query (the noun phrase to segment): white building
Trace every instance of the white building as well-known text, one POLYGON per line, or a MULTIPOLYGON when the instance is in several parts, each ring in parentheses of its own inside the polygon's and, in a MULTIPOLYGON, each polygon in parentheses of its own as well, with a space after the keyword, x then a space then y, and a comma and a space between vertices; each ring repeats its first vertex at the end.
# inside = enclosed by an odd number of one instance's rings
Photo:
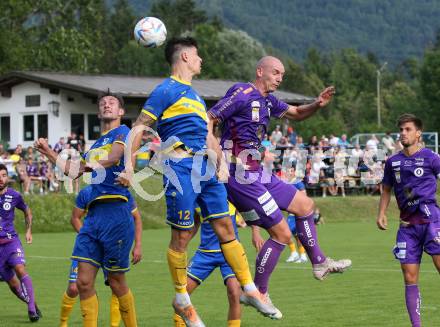
MULTIPOLYGON (((57 72, 43 72, 28 71, 24 72, 13 72, 0 77, 0 140, 4 143, 8 143, 10 148, 15 148, 19 143, 26 147, 32 145, 35 140, 41 137, 48 138, 49 143, 53 145, 62 137, 67 137, 73 132, 84 135, 86 143, 91 144, 100 134, 100 126, 97 114, 96 100, 98 93, 108 89, 123 96, 126 104, 126 113, 123 122, 129 126, 136 119, 143 103, 157 84, 161 82, 162 78, 141 77, 118 75, 89 75, 69 74, 57 72)), ((219 80, 194 80, 193 85, 209 107, 224 95, 228 88, 235 82, 219 80)), ((313 98, 293 93, 281 91, 274 94, 282 100, 292 104, 299 104, 312 101, 313 98)))

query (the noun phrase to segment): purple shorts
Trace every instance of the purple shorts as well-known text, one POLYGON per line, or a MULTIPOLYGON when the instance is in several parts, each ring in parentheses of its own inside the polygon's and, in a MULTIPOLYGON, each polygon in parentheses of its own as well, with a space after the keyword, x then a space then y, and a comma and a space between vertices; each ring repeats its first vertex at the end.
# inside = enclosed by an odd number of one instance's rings
POLYGON ((424 251, 429 255, 440 255, 440 221, 423 224, 417 224, 405 226, 401 225, 398 231, 396 241, 396 245, 393 250, 395 257, 403 264, 420 264, 423 251, 424 251))
POLYGON ((24 250, 23 250, 21 242, 19 238, 16 238, 5 244, 0 244, 0 274, 5 281, 9 281, 14 275, 13 268, 14 267, 19 264, 25 264, 24 250))
POLYGON ((261 169, 254 171, 231 171, 229 179, 226 185, 229 200, 238 210, 248 225, 257 225, 267 229, 279 223, 283 218, 282 210, 286 210, 295 196, 297 190, 293 185, 285 183, 273 174, 267 172, 261 169))

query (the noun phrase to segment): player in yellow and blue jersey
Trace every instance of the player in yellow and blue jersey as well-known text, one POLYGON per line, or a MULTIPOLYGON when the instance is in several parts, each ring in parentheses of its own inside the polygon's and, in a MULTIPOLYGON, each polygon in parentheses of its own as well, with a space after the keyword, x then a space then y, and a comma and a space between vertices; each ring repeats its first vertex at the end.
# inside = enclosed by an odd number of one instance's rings
POLYGON ((173 304, 174 310, 184 319, 187 326, 200 327, 204 325, 196 313, 186 289, 187 283, 187 246, 192 236, 194 225, 194 207, 200 207, 202 216, 210 222, 220 242, 220 246, 226 259, 253 305, 261 312, 266 315, 274 313, 273 308, 266 302, 253 283, 244 249, 235 237, 233 227, 229 217, 226 191, 224 185, 220 183, 215 175, 217 169, 206 157, 208 148, 221 153, 219 146, 208 120, 205 104, 191 84, 193 77, 200 74, 202 60, 198 54, 197 42, 189 37, 169 40, 165 49, 165 56, 171 67, 172 75, 155 88, 146 102, 131 134, 129 143, 132 148, 131 153, 133 157, 141 142, 143 126, 150 126, 157 122, 157 130, 162 140, 161 154, 164 158, 163 163, 165 192, 167 208, 167 222, 171 227, 171 241, 168 249, 167 256, 170 272, 174 283, 176 294, 173 304))
MULTIPOLYGON (((192 231, 195 233, 199 224, 197 222, 200 221, 200 244, 198 249, 189 263, 187 272, 188 276, 188 283, 186 288, 189 294, 192 294, 195 290, 217 268, 219 268, 225 285, 227 290, 229 304, 228 321, 228 327, 239 327, 241 323, 241 308, 239 299, 241 292, 240 284, 238 282, 232 269, 227 263, 222 253, 218 239, 214 231, 208 221, 204 220, 200 215, 200 208, 196 208, 196 228, 192 231)), ((229 212, 237 240, 238 236, 236 221, 237 213, 235 207, 229 203, 229 212)), ((180 316, 175 313, 174 318, 175 327, 185 327, 185 324, 180 316)))
MULTIPOLYGON (((78 261, 73 259, 72 258, 69 274, 69 281, 68 286, 63 296, 60 317, 60 327, 67 327, 68 319, 78 296, 78 290, 76 284, 78 273, 78 261)), ((73 210, 71 219, 72 225, 78 233, 83 224, 81 220, 84 216, 84 220, 88 219, 88 205, 93 199, 93 191, 91 186, 87 186, 81 190, 76 198, 75 205, 73 210)), ((135 224, 135 242, 132 253, 132 263, 136 264, 141 260, 142 254, 141 244, 142 226, 142 220, 134 198, 130 196, 127 204, 131 211, 135 224)), ((116 295, 112 293, 110 308, 110 327, 118 327, 120 323, 119 301, 116 295)), ((107 270, 103 269, 105 284, 109 286, 107 278, 108 274, 107 270)))
POLYGON ((81 163, 70 160, 64 161, 58 158, 58 154, 49 147, 46 139, 39 139, 35 144, 36 149, 48 157, 51 162, 58 165, 63 172, 71 177, 77 178, 84 173, 90 172, 89 179, 93 193, 89 204, 88 219, 86 219, 76 239, 75 246, 71 257, 79 261, 77 282, 84 327, 97 327, 98 307, 98 300, 94 286, 97 272, 100 267, 108 271, 108 280, 112 291, 118 298, 122 320, 126 326, 137 326, 133 295, 127 285, 124 273, 129 270, 129 255, 134 236, 134 226, 130 209, 127 204, 130 195, 126 188, 116 183, 117 174, 124 170, 124 162, 123 158, 125 143, 129 130, 127 126, 121 124, 121 119, 125 112, 123 100, 120 96, 109 92, 98 97, 99 118, 101 122, 102 135, 85 154, 81 163))

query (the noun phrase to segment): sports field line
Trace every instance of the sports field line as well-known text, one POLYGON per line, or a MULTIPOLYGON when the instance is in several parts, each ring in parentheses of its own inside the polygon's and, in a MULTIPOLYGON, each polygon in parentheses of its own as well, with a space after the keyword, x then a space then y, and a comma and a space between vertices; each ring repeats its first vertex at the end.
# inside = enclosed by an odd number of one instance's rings
MULTIPOLYGON (((401 269, 378 268, 372 267, 355 267, 348 270, 363 272, 384 272, 397 273, 401 273, 401 269)), ((291 265, 287 266, 283 265, 278 265, 276 269, 282 269, 305 270, 309 270, 311 269, 310 265, 301 265, 295 264, 297 265, 291 265)), ((26 257, 36 259, 53 260, 71 260, 67 257, 47 256, 28 256, 26 257)), ((146 264, 165 264, 168 263, 164 260, 142 260, 141 263, 146 264)), ((432 274, 438 274, 438 272, 434 270, 421 270, 420 273, 427 274, 425 273, 432 274)), ((253 267, 252 263, 250 266, 253 267)))

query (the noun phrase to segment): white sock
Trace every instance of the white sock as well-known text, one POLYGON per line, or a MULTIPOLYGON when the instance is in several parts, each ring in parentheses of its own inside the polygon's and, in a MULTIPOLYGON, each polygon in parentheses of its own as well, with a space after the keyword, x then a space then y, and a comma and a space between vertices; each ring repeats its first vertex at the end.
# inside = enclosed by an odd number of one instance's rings
POLYGON ((187 306, 191 304, 191 301, 188 293, 187 292, 183 293, 176 293, 175 299, 176 297, 176 303, 180 306, 187 306))
POLYGON ((243 286, 244 292, 252 292, 257 291, 257 289, 254 283, 251 283, 243 286))

